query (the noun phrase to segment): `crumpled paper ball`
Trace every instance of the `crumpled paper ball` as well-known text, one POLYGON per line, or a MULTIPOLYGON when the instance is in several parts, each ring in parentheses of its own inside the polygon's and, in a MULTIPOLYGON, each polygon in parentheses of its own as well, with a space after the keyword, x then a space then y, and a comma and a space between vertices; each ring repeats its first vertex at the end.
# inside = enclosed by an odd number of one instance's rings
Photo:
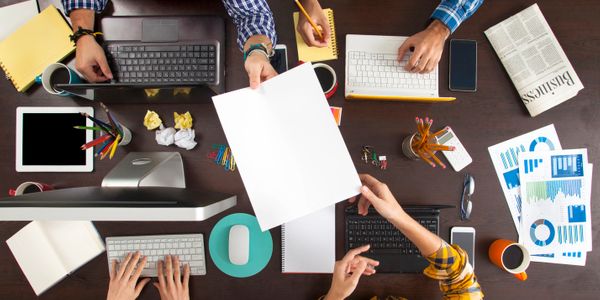
POLYGON ((144 122, 143 123, 145 127, 149 130, 152 130, 157 128, 162 125, 162 121, 157 113, 153 111, 148 110, 144 118, 144 122))
POLYGON ((168 146, 173 144, 175 141, 175 137, 176 131, 175 129, 171 127, 165 128, 164 126, 160 125, 160 129, 156 131, 156 142, 160 145, 168 146))
POLYGON ((174 128, 177 129, 188 129, 192 128, 193 123, 193 119, 189 111, 184 114, 179 114, 176 112, 174 112, 174 120, 175 124, 174 128))
POLYGON ((195 131, 192 129, 181 129, 177 133, 176 132, 174 137, 175 143, 178 147, 183 148, 187 150, 190 150, 194 148, 197 144, 197 142, 195 142, 195 131))

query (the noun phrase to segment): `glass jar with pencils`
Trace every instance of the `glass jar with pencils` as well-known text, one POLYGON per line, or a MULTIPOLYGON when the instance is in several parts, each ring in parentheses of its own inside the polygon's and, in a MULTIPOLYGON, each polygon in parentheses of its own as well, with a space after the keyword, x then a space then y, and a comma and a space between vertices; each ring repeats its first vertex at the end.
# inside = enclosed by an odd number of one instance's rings
POLYGON ((425 118, 425 120, 417 117, 415 120, 417 125, 417 132, 405 138, 402 143, 402 150, 404 155, 410 159, 415 160, 422 160, 434 168, 438 165, 444 169, 447 167, 435 154, 439 151, 453 151, 455 147, 442 145, 438 143, 437 137, 445 131, 445 128, 432 134, 430 131, 433 119, 425 118))

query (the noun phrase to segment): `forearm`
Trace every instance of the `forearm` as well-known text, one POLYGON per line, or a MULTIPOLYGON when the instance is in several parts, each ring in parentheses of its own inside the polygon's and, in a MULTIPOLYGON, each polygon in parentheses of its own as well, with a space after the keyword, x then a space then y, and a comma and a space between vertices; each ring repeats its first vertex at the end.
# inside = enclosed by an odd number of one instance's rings
POLYGON ((397 214, 398 215, 389 221, 410 240, 415 244, 422 254, 424 256, 429 256, 438 250, 442 244, 442 240, 437 236, 422 226, 403 210, 397 214))
POLYGON ((450 33, 454 32, 463 22, 473 15, 478 8, 483 4, 483 0, 442 0, 431 16, 431 19, 438 20, 445 25, 450 31, 450 33))
POLYGON ((248 43, 250 39, 255 41, 259 38, 253 36, 261 36, 268 37, 268 43, 262 38, 258 39, 267 43, 276 44, 275 24, 272 13, 266 1, 267 0, 247 0, 243 2, 243 5, 237 1, 231 0, 222 0, 226 10, 236 26, 238 36, 237 41, 239 47, 242 51, 253 42, 248 43))
POLYGON ((94 26, 95 15, 95 11, 88 9, 77 9, 70 12, 70 17, 72 24, 73 31, 77 31, 79 27, 86 29, 93 30, 94 26))

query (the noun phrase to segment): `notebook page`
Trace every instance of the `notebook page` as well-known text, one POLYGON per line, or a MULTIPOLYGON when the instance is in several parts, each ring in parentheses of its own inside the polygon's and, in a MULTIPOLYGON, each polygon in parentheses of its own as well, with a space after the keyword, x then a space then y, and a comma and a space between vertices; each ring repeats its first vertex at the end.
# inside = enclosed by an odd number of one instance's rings
POLYGON ((72 272, 103 252, 105 248, 101 238, 97 232, 91 221, 39 221, 45 234, 52 245, 68 273, 72 272))
MULTIPOLYGON (((324 13, 328 18, 331 31, 331 37, 328 43, 328 47, 319 48, 317 47, 309 47, 304 41, 302 37, 299 32, 295 30, 296 42, 298 53, 298 60, 306 62, 313 62, 331 60, 338 58, 337 50, 337 46, 334 21, 333 16, 333 10, 329 9, 323 9, 324 13)), ((298 28, 297 27, 299 16, 299 12, 293 12, 294 29, 298 28)))
POLYGON ((335 261, 335 204, 324 209, 282 225, 282 273, 333 273, 335 261))
POLYGON ((17 233, 7 240, 8 245, 23 272, 36 294, 39 295, 67 275, 68 272, 63 265, 60 259, 42 230, 38 221, 33 221, 21 229, 17 233))
POLYGON ((311 64, 305 63, 265 82, 256 90, 246 88, 213 97, 213 101, 260 226, 263 231, 306 215, 347 199, 359 193, 361 185, 358 175, 351 158, 311 64))

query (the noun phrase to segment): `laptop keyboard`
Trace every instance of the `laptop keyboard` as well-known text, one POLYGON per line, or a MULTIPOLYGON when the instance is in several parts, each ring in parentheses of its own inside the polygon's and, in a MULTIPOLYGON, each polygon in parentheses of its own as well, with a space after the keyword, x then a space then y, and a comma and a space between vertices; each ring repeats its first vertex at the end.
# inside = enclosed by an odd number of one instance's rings
MULTIPOLYGON (((346 244, 347 250, 367 244, 371 245, 369 253, 392 253, 406 255, 415 255, 419 254, 418 248, 406 237, 389 222, 384 218, 376 213, 370 213, 366 216, 355 215, 351 212, 346 215, 346 244)), ((422 226, 437 235, 438 233, 438 219, 434 217, 418 216, 413 216, 422 226)))
POLYGON ((397 54, 375 53, 371 53, 358 51, 349 51, 348 77, 348 81, 351 86, 356 87, 385 88, 401 89, 432 90, 437 91, 438 85, 437 69, 432 72, 424 74, 416 73, 410 73, 404 69, 410 55, 406 55, 404 59, 399 62, 397 58, 397 54))
POLYGON ((164 44, 112 44, 107 47, 108 57, 114 75, 119 83, 156 84, 218 84, 218 50, 215 45, 187 44, 164 44))

